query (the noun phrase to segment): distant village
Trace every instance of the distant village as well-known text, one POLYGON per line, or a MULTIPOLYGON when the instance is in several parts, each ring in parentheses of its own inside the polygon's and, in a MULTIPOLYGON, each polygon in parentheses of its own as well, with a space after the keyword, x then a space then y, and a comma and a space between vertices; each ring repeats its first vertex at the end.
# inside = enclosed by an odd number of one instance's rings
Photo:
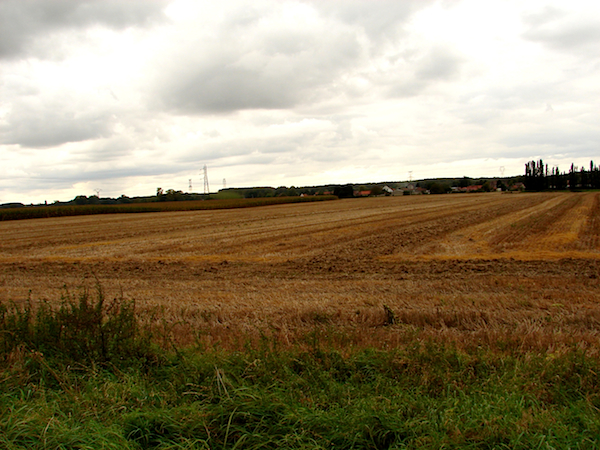
POLYGON ((560 172, 557 166, 550 167, 541 160, 528 162, 525 168, 525 175, 509 177, 475 179, 470 177, 426 179, 415 181, 313 186, 307 187, 282 186, 278 187, 224 188, 215 193, 205 188, 205 193, 185 192, 178 190, 157 188, 156 195, 147 196, 129 197, 124 194, 117 198, 80 195, 71 200, 64 202, 58 201, 27 205, 20 203, 10 203, 0 204, 0 208, 39 207, 51 205, 101 205, 223 199, 230 199, 332 195, 343 198, 387 196, 453 194, 492 192, 506 192, 568 190, 600 189, 600 168, 590 161, 589 170, 584 167, 578 167, 572 164, 568 172, 560 172))
MULTIPOLYGON (((525 191, 525 184, 521 182, 514 182, 507 185, 497 180, 490 180, 482 184, 474 184, 466 186, 441 186, 442 193, 439 187, 433 186, 434 190, 432 193, 431 188, 421 187, 420 183, 412 182, 398 183, 394 188, 387 185, 377 186, 367 190, 353 190, 353 197, 384 196, 417 195, 424 195, 444 193, 466 193, 502 191, 525 191)), ((323 194, 327 194, 335 195, 333 191, 327 191, 323 194)))
MULTIPOLYGON (((528 162, 525 168, 525 175, 509 177, 475 179, 470 177, 426 179, 415 181, 370 183, 364 184, 329 185, 304 187, 284 186, 277 187, 224 188, 215 193, 211 193, 205 181, 205 193, 185 192, 178 190, 157 188, 156 195, 133 197, 129 197, 124 194, 117 198, 80 195, 67 202, 56 201, 35 205, 25 205, 21 203, 1 203, 0 208, 12 208, 54 205, 101 205, 223 199, 230 199, 332 195, 342 198, 418 195, 453 194, 488 192, 511 192, 532 191, 600 189, 600 169, 591 161, 588 169, 571 164, 569 172, 560 172, 556 166, 551 168, 541 160, 528 162)), ((207 179, 205 166, 205 180, 207 179)))

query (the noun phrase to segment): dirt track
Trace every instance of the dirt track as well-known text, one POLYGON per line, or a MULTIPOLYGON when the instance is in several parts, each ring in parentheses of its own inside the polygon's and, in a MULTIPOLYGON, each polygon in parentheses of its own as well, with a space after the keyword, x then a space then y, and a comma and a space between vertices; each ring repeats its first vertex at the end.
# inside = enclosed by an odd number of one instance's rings
POLYGON ((288 340, 296 338, 297 330, 323 323, 344 327, 367 327, 370 339, 398 342, 406 338, 407 326, 447 338, 472 340, 477 333, 485 335, 524 333, 542 346, 583 342, 597 348, 600 319, 599 261, 600 257, 599 193, 524 194, 501 195, 489 194, 380 198, 272 206, 254 209, 59 218, 0 223, 0 300, 22 302, 29 297, 57 302, 67 291, 76 292, 80 286, 93 287, 98 281, 108 296, 135 299, 142 309, 160 308, 173 324, 187 323, 184 327, 201 328, 208 342, 224 341, 231 326, 244 335, 264 326, 288 340), (382 305, 390 305, 402 326, 377 328, 385 319, 382 305))

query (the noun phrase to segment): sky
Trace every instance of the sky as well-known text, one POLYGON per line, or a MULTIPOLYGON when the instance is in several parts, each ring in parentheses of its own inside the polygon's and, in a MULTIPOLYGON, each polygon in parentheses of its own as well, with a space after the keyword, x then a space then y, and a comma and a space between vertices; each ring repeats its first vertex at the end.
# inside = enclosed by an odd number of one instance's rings
POLYGON ((203 192, 205 165, 212 193, 224 187, 293 186, 400 181, 440 177, 491 177, 522 175, 526 161, 541 159, 565 172, 572 164, 588 167, 590 160, 600 160, 600 12, 599 1, 477 0, 209 0, 0 0, 0 202, 38 203, 69 200, 78 195, 109 197, 155 195, 157 188, 203 192))

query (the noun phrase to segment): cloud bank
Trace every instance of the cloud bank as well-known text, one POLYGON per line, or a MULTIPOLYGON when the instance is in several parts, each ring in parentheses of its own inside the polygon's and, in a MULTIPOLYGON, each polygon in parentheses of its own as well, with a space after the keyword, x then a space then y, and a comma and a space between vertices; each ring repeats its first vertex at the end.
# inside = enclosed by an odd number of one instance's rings
POLYGON ((498 176, 502 165, 507 175, 520 175, 527 160, 540 158, 565 170, 571 162, 582 165, 597 157, 600 53, 599 9, 595 2, 510 1, 300 1, 223 1, 1 0, 0 13, 0 202, 41 202, 92 194, 100 188, 103 195, 151 195, 159 187, 187 190, 190 178, 199 187, 201 166, 207 164, 215 191, 226 178, 228 186, 297 185, 400 180, 441 176, 498 176))

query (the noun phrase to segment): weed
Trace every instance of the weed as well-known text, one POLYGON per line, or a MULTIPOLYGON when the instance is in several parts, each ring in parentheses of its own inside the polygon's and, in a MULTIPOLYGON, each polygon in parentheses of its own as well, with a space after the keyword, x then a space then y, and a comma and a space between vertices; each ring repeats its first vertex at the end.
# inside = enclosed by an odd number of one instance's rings
POLYGON ((384 310, 385 314, 385 320, 384 325, 394 325, 396 322, 396 316, 393 310, 387 305, 383 305, 384 310))
POLYGON ((74 300, 67 291, 60 307, 52 309, 47 303, 42 303, 34 307, 30 299, 23 307, 13 304, 0 304, 0 359, 6 362, 15 351, 26 348, 38 361, 41 356, 56 358, 79 363, 109 363, 119 365, 126 364, 131 361, 149 363, 156 358, 147 333, 140 325, 136 317, 135 303, 121 298, 106 303, 101 287, 97 287, 95 299, 91 299, 90 293, 86 290, 81 291, 78 299, 74 300))

